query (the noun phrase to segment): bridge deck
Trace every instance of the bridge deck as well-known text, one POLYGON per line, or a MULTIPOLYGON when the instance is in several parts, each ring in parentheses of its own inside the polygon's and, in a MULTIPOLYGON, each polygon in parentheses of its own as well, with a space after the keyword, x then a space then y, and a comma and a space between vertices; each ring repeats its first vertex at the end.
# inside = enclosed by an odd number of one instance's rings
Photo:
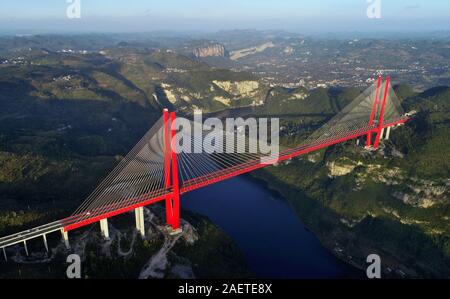
MULTIPOLYGON (((127 202, 104 207, 100 210, 96 211, 91 211, 87 214, 71 216, 67 218, 44 225, 8 236, 0 238, 0 248, 4 248, 10 246, 54 232, 62 230, 68 231, 85 226, 99 221, 103 219, 108 218, 131 211, 137 208, 153 204, 157 202, 165 200, 168 195, 172 193, 169 190, 162 189, 154 191, 150 194, 129 199, 127 202)), ((214 172, 206 176, 197 178, 184 182, 180 189, 181 194, 191 191, 243 174, 271 165, 269 164, 261 164, 261 160, 257 159, 226 169, 214 172)), ((315 143, 301 146, 281 152, 278 159, 272 162, 280 162, 312 152, 336 144, 363 136, 377 129, 373 126, 367 126, 346 134, 345 136, 340 136, 322 140, 316 144, 315 143)), ((390 127, 407 122, 409 118, 403 117, 395 121, 392 121, 384 125, 384 128, 390 127)))
POLYGON ((54 232, 59 231, 64 228, 64 223, 60 220, 61 221, 56 221, 51 223, 36 227, 32 229, 26 230, 15 234, 0 238, 0 248, 3 248, 17 244, 22 243, 25 241, 39 237, 54 232))

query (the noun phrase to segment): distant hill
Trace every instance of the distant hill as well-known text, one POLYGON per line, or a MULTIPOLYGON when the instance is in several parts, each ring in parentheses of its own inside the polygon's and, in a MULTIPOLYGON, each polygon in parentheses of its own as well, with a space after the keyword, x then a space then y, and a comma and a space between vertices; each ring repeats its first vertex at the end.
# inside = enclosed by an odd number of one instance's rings
POLYGON ((214 43, 210 42, 210 43, 203 45, 200 47, 195 48, 192 52, 193 56, 197 58, 218 57, 229 57, 229 53, 225 48, 224 46, 218 43, 214 43))
MULTIPOLYGON (((16 51, 10 63, 0 65, 0 205, 23 208, 30 204, 44 207, 52 202, 63 210, 74 208, 78 202, 117 161, 116 155, 124 155, 161 115, 162 107, 168 107, 188 114, 198 107, 207 112, 258 104, 265 99, 268 89, 252 74, 212 68, 206 64, 170 51, 135 47, 130 41, 94 51, 80 52, 75 48, 68 52, 57 50, 49 42, 47 50, 30 50, 25 48, 31 43, 44 44, 40 36, 27 39, 18 39, 16 51), (49 188, 58 179, 65 182, 49 188)), ((63 38, 52 41, 59 44, 67 39, 63 38)), ((77 43, 75 39, 66 42, 77 43)))
POLYGON ((447 137, 450 133, 450 87, 436 87, 405 99, 403 105, 407 111, 415 110, 419 113, 404 132, 405 136, 401 135, 394 139, 395 145, 405 152, 409 154, 405 162, 404 160, 405 167, 409 167, 411 172, 418 175, 435 177, 436 178, 449 177, 450 171, 450 160, 448 153, 450 142, 447 137))
MULTIPOLYGON (((162 107, 169 107, 187 114, 197 107, 211 113, 231 108, 248 107, 259 116, 280 116, 285 130, 281 141, 287 144, 297 137, 301 138, 333 116, 362 91, 354 88, 297 88, 267 87, 255 76, 247 72, 236 72, 212 67, 206 63, 208 59, 218 59, 227 64, 227 57, 206 57, 199 59, 152 47, 150 42, 137 42, 130 38, 123 42, 114 36, 94 35, 86 39, 57 38, 46 43, 44 36, 0 39, 1 56, 12 60, 0 66, 0 231, 5 232, 67 215, 84 198, 160 116, 162 107), (16 214, 9 211, 22 210, 16 214)), ((383 141, 381 150, 375 153, 356 148, 353 141, 256 173, 287 198, 305 223, 333 252, 345 261, 361 266, 369 253, 379 252, 383 257, 384 273, 396 277, 406 275, 413 277, 450 277, 449 193, 448 188, 450 159, 449 154, 450 87, 437 87, 418 93, 408 86, 400 85, 395 88, 405 109, 419 112, 410 123, 393 131, 391 141, 383 141), (298 200, 299 191, 306 194, 305 201, 298 200)), ((176 43, 176 47, 182 47, 182 43, 166 39, 165 44, 176 43)))
MULTIPOLYGON (((66 217, 77 207, 143 135, 161 116, 161 109, 166 106, 189 114, 195 107, 210 111, 249 105, 265 96, 265 87, 251 74, 215 69, 188 57, 171 52, 139 47, 131 42, 124 42, 113 46, 85 52, 77 49, 55 50, 17 49, 7 55, 13 57, 10 63, 0 65, 0 235, 2 236, 66 217)), ((192 264, 195 277, 247 277, 251 276, 239 251, 229 237, 207 220, 198 216, 185 214, 185 219, 195 225, 195 238, 180 239, 172 254, 192 264)), ((96 232, 89 235, 94 242, 86 247, 87 265, 85 270, 89 277, 137 277, 142 266, 163 246, 162 236, 155 232, 145 240, 134 240, 133 231, 129 227, 122 232, 128 235, 126 248, 133 252, 127 259, 115 256, 117 246, 111 246, 112 254, 108 256, 97 254, 96 232)), ((65 275, 58 267, 63 264, 54 254, 46 263, 27 264, 25 268, 18 262, 1 265, 1 277, 41 278, 46 277, 61 277, 65 275)), ((165 276, 178 277, 168 269, 165 276)))
POLYGON ((213 68, 205 64, 170 51, 130 48, 127 43, 122 43, 116 47, 92 53, 29 52, 24 52, 21 60, 16 63, 3 65, 0 69, 1 78, 4 83, 14 77, 27 81, 34 91, 29 95, 40 99, 79 100, 133 102, 145 107, 151 107, 159 110, 163 107, 175 107, 188 113, 194 108, 200 108, 208 112, 234 107, 253 105, 262 101, 266 97, 267 88, 253 75, 243 72, 235 72, 213 68))

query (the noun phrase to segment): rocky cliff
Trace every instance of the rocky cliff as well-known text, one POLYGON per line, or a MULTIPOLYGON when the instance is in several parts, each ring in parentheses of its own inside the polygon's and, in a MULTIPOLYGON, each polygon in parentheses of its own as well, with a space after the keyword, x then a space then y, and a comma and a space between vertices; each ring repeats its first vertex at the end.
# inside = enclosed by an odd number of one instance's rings
POLYGON ((223 45, 216 43, 212 44, 210 44, 205 46, 194 49, 192 53, 196 58, 217 57, 228 57, 229 55, 228 51, 227 51, 223 45))

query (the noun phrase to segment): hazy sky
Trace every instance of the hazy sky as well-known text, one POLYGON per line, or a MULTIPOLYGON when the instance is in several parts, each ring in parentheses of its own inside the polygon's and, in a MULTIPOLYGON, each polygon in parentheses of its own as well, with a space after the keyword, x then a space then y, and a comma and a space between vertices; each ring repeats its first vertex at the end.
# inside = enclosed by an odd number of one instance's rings
POLYGON ((69 0, 0 0, 0 31, 26 30, 45 31, 138 31, 165 30, 210 30, 250 28, 255 29, 282 29, 300 31, 374 31, 381 30, 385 31, 406 30, 414 31, 433 30, 450 30, 450 0, 249 0, 85 0, 81 0, 81 19, 70 19, 65 15, 69 0), (381 1, 381 19, 369 19, 366 12, 370 1, 381 1))

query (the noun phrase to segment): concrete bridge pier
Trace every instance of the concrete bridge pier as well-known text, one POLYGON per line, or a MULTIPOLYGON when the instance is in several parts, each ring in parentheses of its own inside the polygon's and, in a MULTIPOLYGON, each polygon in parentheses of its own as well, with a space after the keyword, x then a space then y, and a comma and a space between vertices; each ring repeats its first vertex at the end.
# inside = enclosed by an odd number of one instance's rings
POLYGON ((101 232, 102 236, 107 240, 109 239, 109 230, 108 225, 107 218, 100 220, 100 224, 101 232))
POLYGON ((47 253, 49 252, 47 240, 45 233, 43 236, 44 245, 47 253))
POLYGON ((65 245, 66 249, 70 249, 70 246, 68 236, 68 232, 63 229, 61 229, 62 237, 63 241, 65 245))
POLYGON ((385 129, 383 128, 381 131, 380 136, 380 140, 383 140, 384 133, 385 129))
POLYGON ((27 257, 29 254, 27 246, 26 240, 23 241, 24 245, 24 247, 27 257))
POLYGON ((385 139, 388 140, 389 140, 391 132, 391 127, 388 127, 386 130, 386 132, 385 139))
POLYGON ((6 248, 2 247, 4 258, 6 263, 8 260, 5 249, 6 248))
POLYGON ((145 231, 144 212, 144 208, 142 207, 140 207, 135 209, 135 214, 136 228, 142 237, 145 237, 145 231))

